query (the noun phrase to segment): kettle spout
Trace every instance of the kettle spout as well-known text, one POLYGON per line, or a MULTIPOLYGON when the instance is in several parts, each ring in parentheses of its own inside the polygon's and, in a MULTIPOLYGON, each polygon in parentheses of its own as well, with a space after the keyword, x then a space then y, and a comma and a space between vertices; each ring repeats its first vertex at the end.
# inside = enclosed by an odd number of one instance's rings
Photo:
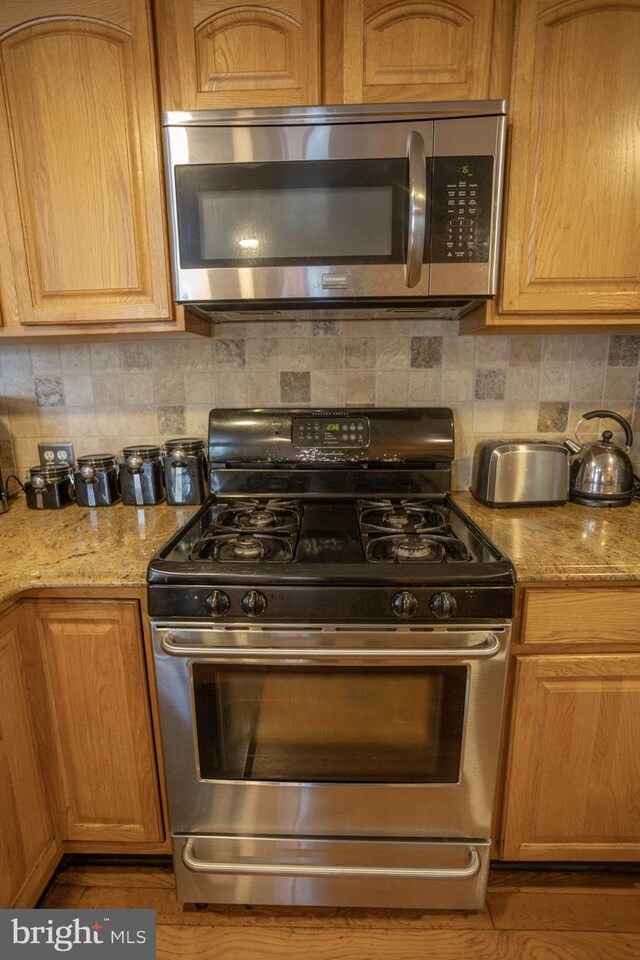
POLYGON ((579 453, 580 446, 571 440, 565 439, 562 444, 573 454, 579 453))

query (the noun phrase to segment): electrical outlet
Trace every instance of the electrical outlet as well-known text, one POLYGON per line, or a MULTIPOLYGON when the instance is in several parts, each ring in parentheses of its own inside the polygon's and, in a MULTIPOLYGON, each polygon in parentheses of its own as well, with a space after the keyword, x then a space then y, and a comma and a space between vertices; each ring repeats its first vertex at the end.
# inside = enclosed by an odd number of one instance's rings
POLYGON ((72 443, 39 443, 38 448, 41 465, 52 464, 68 464, 71 468, 74 463, 74 449, 72 443))

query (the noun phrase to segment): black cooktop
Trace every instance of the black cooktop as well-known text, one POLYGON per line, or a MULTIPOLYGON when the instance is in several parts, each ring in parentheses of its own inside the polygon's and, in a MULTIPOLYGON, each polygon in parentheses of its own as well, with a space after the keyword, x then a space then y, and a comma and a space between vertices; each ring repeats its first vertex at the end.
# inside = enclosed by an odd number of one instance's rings
POLYGON ((512 565, 447 496, 432 498, 384 497, 370 498, 313 498, 308 500, 235 497, 213 498, 151 559, 148 582, 178 583, 188 580, 229 583, 243 581, 285 583, 318 581, 347 582, 444 581, 472 583, 485 581, 513 583, 512 565))

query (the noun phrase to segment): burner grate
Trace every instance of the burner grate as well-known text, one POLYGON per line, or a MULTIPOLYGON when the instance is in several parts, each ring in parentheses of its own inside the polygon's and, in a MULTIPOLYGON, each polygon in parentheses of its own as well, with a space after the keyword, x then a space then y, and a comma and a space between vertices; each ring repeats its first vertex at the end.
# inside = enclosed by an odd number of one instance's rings
POLYGON ((276 499, 265 501, 251 499, 236 502, 226 501, 215 505, 213 518, 202 537, 191 550, 189 560, 230 563, 292 562, 294 555, 303 512, 302 505, 295 501, 276 499))
POLYGON ((468 562, 472 559, 469 549, 454 533, 443 512, 431 503, 420 500, 402 500, 395 502, 383 499, 378 501, 360 500, 355 504, 366 560, 372 563, 405 562, 468 562))

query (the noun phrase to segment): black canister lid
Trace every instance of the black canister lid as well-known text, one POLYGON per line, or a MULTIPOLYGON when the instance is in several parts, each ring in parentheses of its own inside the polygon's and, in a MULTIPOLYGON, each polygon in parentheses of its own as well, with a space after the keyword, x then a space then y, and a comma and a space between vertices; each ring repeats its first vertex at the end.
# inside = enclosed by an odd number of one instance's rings
POLYGON ((175 450, 181 450, 186 454, 196 454, 200 452, 204 449, 204 443, 201 439, 193 438, 177 438, 175 439, 167 440, 165 446, 168 453, 170 453, 175 450))
POLYGON ((78 467, 85 466, 92 466, 97 470, 113 468, 116 464, 116 458, 114 454, 108 454, 100 453, 98 454, 94 454, 84 455, 77 458, 77 463, 78 467))
POLYGON ((138 457, 144 462, 150 462, 158 459, 162 456, 162 451, 160 447, 152 445, 138 445, 123 448, 122 455, 125 461, 130 457, 138 457))
POLYGON ((40 464, 29 468, 30 477, 40 476, 49 481, 57 481, 69 477, 70 473, 70 465, 62 463, 50 463, 45 465, 40 464))

